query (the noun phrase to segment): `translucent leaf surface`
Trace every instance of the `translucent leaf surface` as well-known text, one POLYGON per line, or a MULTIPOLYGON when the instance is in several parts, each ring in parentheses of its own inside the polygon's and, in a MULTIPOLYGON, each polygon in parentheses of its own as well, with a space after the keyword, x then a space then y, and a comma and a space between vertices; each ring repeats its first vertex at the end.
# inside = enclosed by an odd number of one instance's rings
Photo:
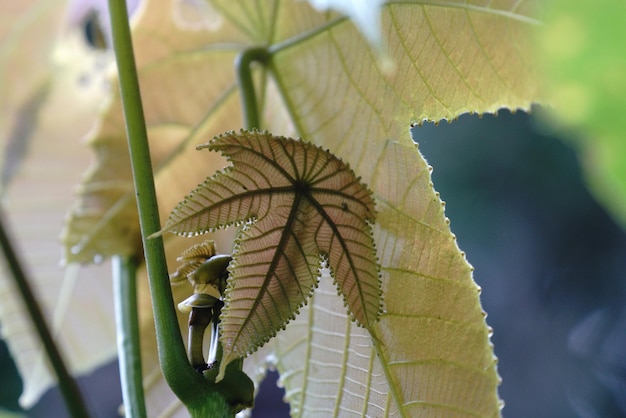
MULTIPOLYGON (((15 170, 23 152, 11 157, 12 164, 6 161, 5 153, 10 146, 9 137, 19 137, 24 144, 32 120, 28 120, 29 114, 32 115, 47 93, 46 85, 50 80, 50 53, 55 41, 54 36, 41 36, 41 33, 51 32, 57 29, 61 20, 63 2, 59 0, 37 1, 32 0, 20 2, 4 2, 1 7, 0 20, 0 92, 0 136, 4 145, 1 152, 3 157, 2 174, 2 185, 4 187, 15 170), (24 46, 28 46, 29 53, 24 53, 24 46)), ((13 144, 15 148, 19 149, 18 144, 13 144)))
POLYGON ((471 270, 457 246, 443 213, 443 205, 431 188, 429 171, 426 165, 404 160, 407 155, 401 145, 391 143, 385 153, 394 163, 405 168, 413 190, 431 197, 422 205, 410 204, 409 194, 400 200, 408 210, 380 210, 375 237, 383 270, 383 292, 386 310, 375 330, 383 344, 377 344, 365 331, 354 326, 342 309, 342 300, 322 280, 312 302, 266 349, 270 354, 262 359, 255 356, 246 360, 246 366, 254 369, 254 362, 273 361, 280 372, 294 416, 314 416, 320 407, 328 415, 351 416, 498 416, 497 397, 493 389, 498 382, 493 354, 484 347, 488 334, 482 313, 476 301, 478 289, 471 279, 471 270), (406 216, 420 221, 400 222, 406 216), (398 263, 407 267, 398 269, 398 263))
MULTIPOLYGON (((451 233, 441 203, 430 182, 429 168, 408 136, 409 124, 425 120, 451 119, 465 112, 496 112, 499 108, 526 109, 539 98, 529 47, 529 31, 535 28, 530 2, 394 2, 381 9, 381 28, 392 67, 381 68, 378 56, 351 21, 331 13, 319 14, 303 2, 242 2, 214 0, 206 29, 172 18, 171 10, 159 2, 149 0, 133 31, 139 62, 141 84, 156 169, 160 211, 168 214, 182 197, 224 161, 208 153, 196 153, 193 148, 216 134, 243 126, 233 63, 238 53, 249 46, 267 45, 270 58, 266 66, 256 65, 253 70, 263 115, 261 127, 279 135, 300 136, 344 159, 373 191, 378 212, 374 236, 381 268, 386 311, 375 329, 382 344, 373 342, 364 330, 349 324, 341 297, 328 290, 316 293, 311 304, 278 336, 244 362, 257 378, 269 360, 278 365, 296 416, 325 415, 375 415, 378 410, 396 416, 497 416, 499 412, 495 363, 471 270, 451 233)), ((95 205, 78 205, 68 228, 68 249, 82 243, 70 256, 78 260, 91 260, 95 254, 108 254, 108 248, 123 247, 137 237, 136 217, 122 215, 132 206, 131 191, 106 187, 129 184, 130 176, 104 157, 91 173, 99 181, 86 180, 83 198, 95 205), (123 228, 128 234, 107 236, 107 227, 123 228), (84 212, 98 214, 92 220, 83 217, 84 212)), ((122 153, 124 136, 118 101, 114 100, 93 140, 101 155, 122 153)))
MULTIPOLYGON (((275 51, 273 61, 274 76, 289 111, 306 112, 306 120, 294 120, 300 132, 317 131, 320 124, 341 125, 343 134, 358 134, 361 129, 374 138, 374 123, 395 138, 411 121, 451 119, 464 112, 492 112, 502 107, 529 108, 529 98, 538 97, 529 59, 523 47, 530 20, 525 14, 525 3, 511 2, 495 9, 458 3, 425 6, 412 2, 400 2, 383 9, 384 31, 396 70, 383 74, 377 66, 377 58, 351 22, 338 17, 317 14, 305 4, 287 2, 279 7, 270 3, 253 11, 242 3, 217 1, 212 4, 221 16, 209 30, 186 29, 175 22, 169 10, 153 8, 148 1, 144 15, 134 32, 146 115, 152 141, 153 160, 157 167, 158 177, 162 213, 169 213, 176 203, 164 192, 174 187, 195 186, 204 177, 199 156, 191 154, 195 145, 208 136, 242 126, 232 63, 236 55, 248 46, 269 42, 275 51), (187 160, 185 175, 171 175, 180 169, 176 162, 187 160), (164 41, 154 33, 167 34, 164 41), (300 97, 308 107, 300 106, 300 97)), ((138 239, 138 230, 124 140, 120 102, 114 101, 91 143, 99 155, 98 162, 88 174, 83 191, 64 234, 68 261, 88 262, 99 255, 108 256, 117 252, 134 253, 138 239)), ((368 141, 364 141, 356 155, 368 154, 368 141)))
POLYGON ((379 277, 370 225, 374 218, 374 202, 367 187, 360 183, 350 168, 331 154, 308 143, 265 133, 240 131, 221 135, 202 147, 221 152, 233 165, 209 178, 179 204, 167 220, 164 230, 190 236, 247 221, 236 244, 221 325, 224 354, 221 370, 232 360, 250 354, 276 334, 307 301, 317 284, 321 262, 327 263, 333 272, 338 288, 354 318, 371 332, 381 310, 379 277))

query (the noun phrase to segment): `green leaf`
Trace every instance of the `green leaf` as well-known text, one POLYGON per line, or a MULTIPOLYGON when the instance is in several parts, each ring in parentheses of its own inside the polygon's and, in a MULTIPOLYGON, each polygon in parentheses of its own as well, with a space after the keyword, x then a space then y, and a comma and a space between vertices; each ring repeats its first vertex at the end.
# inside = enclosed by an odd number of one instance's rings
POLYGON ((221 370, 233 359, 251 354, 284 327, 307 301, 317 283, 322 259, 331 268, 340 292, 357 322, 371 330, 381 311, 380 283, 370 224, 374 219, 374 202, 367 187, 360 183, 350 168, 330 153, 308 143, 265 133, 240 131, 218 136, 206 145, 197 147, 221 152, 232 163, 230 167, 208 179, 182 201, 170 215, 163 230, 185 235, 201 234, 225 226, 246 222, 237 242, 225 297, 226 301, 221 324, 224 353, 221 370))
POLYGON ((537 39, 539 46, 536 50, 543 73, 545 86, 559 120, 559 125, 565 125, 568 137, 575 138, 576 144, 583 156, 582 161, 591 190, 599 200, 622 225, 626 226, 626 143, 624 139, 626 132, 626 121, 623 116, 626 111, 624 97, 626 93, 626 59, 623 53, 626 30, 622 17, 626 14, 626 3, 618 0, 604 0, 600 2, 573 2, 558 0, 546 3, 546 23, 537 39))

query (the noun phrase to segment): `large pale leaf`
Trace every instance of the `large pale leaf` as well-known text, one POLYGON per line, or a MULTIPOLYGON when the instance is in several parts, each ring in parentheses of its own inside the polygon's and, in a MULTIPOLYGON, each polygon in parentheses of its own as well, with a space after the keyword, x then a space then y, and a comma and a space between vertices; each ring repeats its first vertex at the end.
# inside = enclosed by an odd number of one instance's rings
POLYGON ((329 153, 308 143, 265 133, 240 131, 222 134, 201 148, 222 152, 233 165, 206 180, 177 206, 167 220, 164 230, 190 236, 248 221, 238 238, 225 297, 226 302, 221 321, 221 340, 224 352, 220 368, 220 374, 229 362, 252 353, 284 327, 308 300, 317 284, 321 262, 327 262, 333 273, 337 286, 354 318, 371 332, 381 310, 379 276, 369 222, 374 220, 375 206, 369 190, 363 185, 346 164, 329 153))
MULTIPOLYGON (((148 1, 134 31, 143 94, 156 168, 160 211, 168 214, 180 198, 224 162, 193 151, 195 145, 220 132, 242 127, 233 62, 236 55, 247 46, 267 45, 271 58, 267 67, 257 66, 254 74, 263 111, 262 128, 288 136, 294 133, 344 159, 373 191, 379 213, 374 235, 381 267, 386 311, 375 330, 382 343, 373 342, 363 330, 350 325, 340 296, 322 289, 303 313, 264 348, 247 359, 245 367, 256 377, 268 361, 277 363, 296 417, 315 414, 372 415, 381 410, 397 416, 497 416, 499 412, 495 363, 471 270, 450 232, 440 200, 432 188, 428 167, 408 136, 409 123, 453 118, 464 112, 493 112, 500 108, 526 109, 539 98, 529 51, 528 31, 534 28, 529 2, 394 2, 381 9, 381 28, 393 68, 380 69, 378 55, 351 22, 335 14, 318 14, 304 2, 258 2, 214 1, 203 30, 180 19, 174 20, 164 2, 148 1)), ((82 261, 128 246, 128 236, 138 239, 128 175, 118 168, 112 158, 102 159, 85 185, 84 200, 91 205, 77 206, 68 229, 68 247, 77 250, 69 256, 82 261), (128 234, 108 234, 109 227, 121 228, 128 234), (82 217, 83 210, 98 214, 91 220, 82 217)), ((112 152, 120 161, 124 137, 118 99, 113 102, 93 140, 101 155, 112 152)))

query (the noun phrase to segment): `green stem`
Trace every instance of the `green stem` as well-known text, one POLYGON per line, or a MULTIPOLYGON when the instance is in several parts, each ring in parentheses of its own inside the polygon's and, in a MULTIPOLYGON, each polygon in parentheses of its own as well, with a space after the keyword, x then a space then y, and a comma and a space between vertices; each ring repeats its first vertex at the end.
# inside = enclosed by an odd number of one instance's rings
POLYGON ((246 130, 261 129, 260 116, 254 83, 252 76, 251 66, 253 62, 265 64, 270 57, 270 55, 266 48, 251 48, 241 52, 237 57, 235 63, 238 84, 241 96, 243 114, 244 118, 244 126, 246 130))
MULTIPOLYGON (((237 80, 241 97, 244 124, 245 130, 261 129, 261 121, 256 92, 252 75, 252 64, 255 62, 265 66, 271 57, 270 51, 263 47, 256 47, 244 50, 238 55, 235 61, 237 80)), ((233 362, 239 370, 243 370, 243 357, 233 362)), ((218 341, 217 359, 222 359, 222 347, 218 341)), ((219 322, 219 313, 217 314, 218 320, 214 321, 216 329, 219 322)))
POLYGON ((0 242, 8 267, 12 274, 25 306, 41 340, 45 351, 52 366, 57 376, 60 390, 72 418, 88 418, 90 414, 77 383, 69 372, 65 364, 48 326, 20 262, 13 248, 8 233, 5 229, 4 223, 5 215, 0 211, 0 242))
POLYGON ((146 129, 142 106, 125 0, 108 0, 110 10, 114 49, 118 68, 120 88, 137 200, 143 244, 152 300, 159 359, 163 375, 169 386, 176 395, 190 410, 198 407, 206 402, 207 387, 201 374, 196 372, 188 361, 178 323, 168 276, 162 237, 146 239, 160 229, 160 223, 146 129))
POLYGON ((143 387, 138 312, 136 278, 137 261, 129 257, 116 256, 113 260, 113 278, 119 363, 125 416, 129 418, 143 418, 147 417, 143 387))
MULTIPOLYGON (((245 130, 260 129, 261 125, 260 115, 254 82, 252 75, 252 64, 255 62, 265 65, 271 56, 267 49, 262 47, 257 47, 244 50, 238 55, 235 61, 237 80, 241 97, 244 124, 245 130)), ((243 359, 241 358, 235 361, 238 369, 242 371, 243 365, 243 359)), ((218 350, 216 358, 221 360, 222 356, 222 348, 218 341, 218 350)), ((219 321, 214 321, 216 328, 219 321)), ((219 313, 216 317, 219 319, 219 313)))

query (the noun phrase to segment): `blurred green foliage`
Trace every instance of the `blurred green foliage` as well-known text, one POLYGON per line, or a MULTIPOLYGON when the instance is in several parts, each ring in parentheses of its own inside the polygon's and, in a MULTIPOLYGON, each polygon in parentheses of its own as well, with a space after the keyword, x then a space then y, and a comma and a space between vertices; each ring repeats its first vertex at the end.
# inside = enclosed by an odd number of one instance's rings
POLYGON ((626 3, 622 0, 576 1, 568 0, 553 0, 542 4, 545 14, 541 19, 545 24, 541 29, 537 43, 538 62, 543 74, 548 100, 553 105, 560 119, 581 151, 582 160, 590 188, 621 224, 626 227, 626 116, 626 20, 626 3))

